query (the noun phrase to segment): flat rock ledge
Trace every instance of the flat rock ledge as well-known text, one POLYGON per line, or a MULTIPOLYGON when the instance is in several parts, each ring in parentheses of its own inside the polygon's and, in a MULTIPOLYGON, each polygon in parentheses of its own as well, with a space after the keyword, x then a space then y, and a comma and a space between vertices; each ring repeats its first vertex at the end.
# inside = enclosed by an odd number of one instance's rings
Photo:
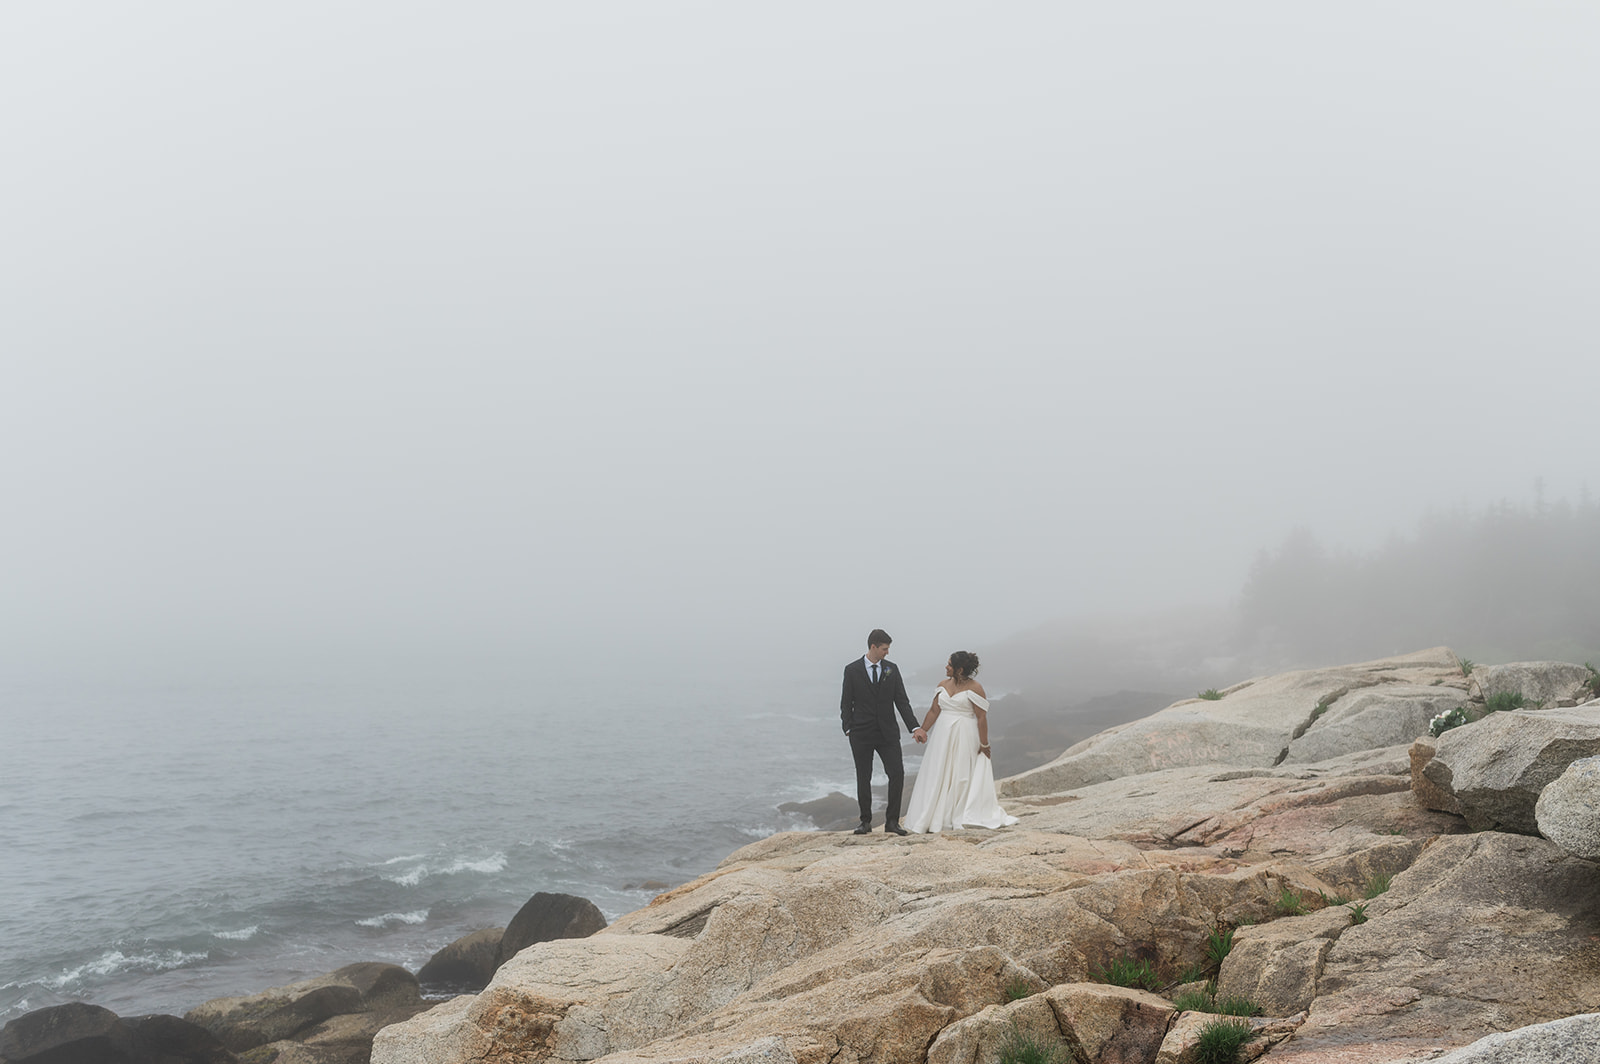
POLYGON ((1209 1024, 1246 1024, 1243 1058, 1303 1064, 1368 1064, 1429 1059, 1542 1025, 1574 1041, 1588 1030, 1575 1019, 1600 1011, 1600 865, 1536 834, 1472 830, 1461 814, 1427 807, 1413 791, 1413 745, 1439 707, 1471 696, 1459 659, 1444 647, 1400 658, 1250 681, 1199 707, 1190 702, 1104 734, 1056 763, 1071 770, 1005 781, 1016 828, 903 838, 812 832, 781 833, 734 852, 716 869, 586 938, 539 942, 510 957, 480 994, 458 996, 375 1035, 373 1064, 518 1064, 602 1061, 606 1064, 993 1064, 1011 1039, 1028 1038, 1063 1061, 1189 1064, 1209 1024), (1263 1013, 1243 1020, 1179 1009, 1170 994, 1211 980, 1219 994, 1248 996, 1263 1013), (1149 989, 1108 985, 1106 971, 1144 964, 1149 989), (1232 932, 1233 949, 1217 965, 1215 942, 1232 932))

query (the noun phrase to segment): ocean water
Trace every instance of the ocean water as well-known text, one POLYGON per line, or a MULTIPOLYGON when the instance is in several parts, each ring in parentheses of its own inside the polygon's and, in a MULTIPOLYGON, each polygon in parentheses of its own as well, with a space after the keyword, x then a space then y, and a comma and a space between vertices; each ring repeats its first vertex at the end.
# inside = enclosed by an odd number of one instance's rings
POLYGON ((416 970, 438 948, 476 928, 504 925, 527 898, 541 889, 587 896, 611 919, 646 904, 658 890, 645 882, 681 883, 710 870, 733 849, 778 831, 811 827, 782 817, 776 805, 854 788, 849 753, 838 726, 836 682, 825 673, 814 684, 486 681, 416 684, 325 683, 0 690, 0 1021, 68 1000, 90 1001, 125 1015, 184 1011, 212 997, 251 993, 361 960, 389 961, 416 970))

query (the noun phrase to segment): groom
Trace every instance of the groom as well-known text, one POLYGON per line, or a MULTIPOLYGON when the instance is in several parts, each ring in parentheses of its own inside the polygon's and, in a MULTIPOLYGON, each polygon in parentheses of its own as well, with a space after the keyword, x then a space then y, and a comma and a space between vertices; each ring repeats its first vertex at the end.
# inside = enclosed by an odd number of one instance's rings
POLYGON ((920 743, 926 737, 915 719, 899 670, 885 658, 892 640, 882 629, 875 629, 869 634, 867 655, 848 664, 844 669, 841 708, 842 724, 850 742, 855 764, 860 823, 854 834, 868 834, 871 830, 872 807, 871 782, 874 753, 882 762, 888 778, 885 832, 901 835, 909 834, 899 823, 904 774, 898 729, 894 715, 896 709, 913 735, 920 743))

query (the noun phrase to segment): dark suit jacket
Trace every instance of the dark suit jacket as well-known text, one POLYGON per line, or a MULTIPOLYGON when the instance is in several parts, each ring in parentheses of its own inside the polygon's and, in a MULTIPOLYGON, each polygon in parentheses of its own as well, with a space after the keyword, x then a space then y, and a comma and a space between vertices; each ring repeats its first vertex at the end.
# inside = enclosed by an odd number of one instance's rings
POLYGON ((854 725, 877 724, 885 738, 898 742, 899 738, 893 712, 898 710, 909 731, 914 731, 919 725, 913 713, 899 668, 887 659, 880 662, 880 681, 873 685, 864 659, 858 658, 844 668, 841 704, 842 727, 847 734, 854 725))

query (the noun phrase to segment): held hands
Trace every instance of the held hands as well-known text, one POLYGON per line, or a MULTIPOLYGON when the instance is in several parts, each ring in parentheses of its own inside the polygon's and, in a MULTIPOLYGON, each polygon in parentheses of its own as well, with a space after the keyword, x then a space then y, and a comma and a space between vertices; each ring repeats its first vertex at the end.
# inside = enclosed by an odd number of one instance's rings
POLYGON ((926 743, 928 739, 928 735, 925 729, 919 726, 912 733, 912 737, 918 744, 922 744, 926 743))

